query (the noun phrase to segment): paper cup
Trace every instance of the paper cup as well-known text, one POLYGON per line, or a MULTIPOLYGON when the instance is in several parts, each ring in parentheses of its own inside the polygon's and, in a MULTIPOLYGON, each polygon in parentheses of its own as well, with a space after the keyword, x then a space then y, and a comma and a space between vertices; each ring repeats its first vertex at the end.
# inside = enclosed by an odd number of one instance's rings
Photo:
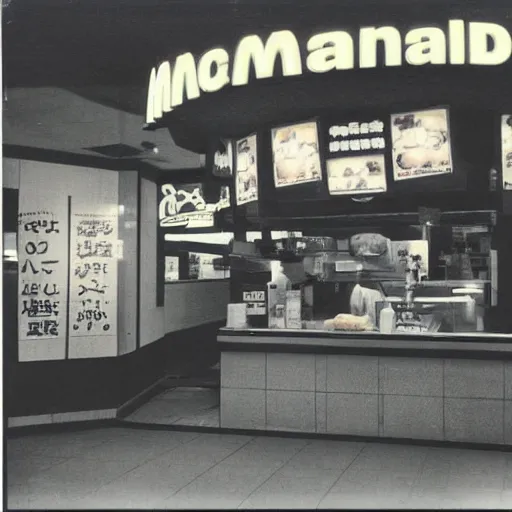
POLYGON ((234 303, 228 304, 227 317, 227 323, 226 327, 236 329, 241 329, 247 327, 247 307, 245 303, 234 303))

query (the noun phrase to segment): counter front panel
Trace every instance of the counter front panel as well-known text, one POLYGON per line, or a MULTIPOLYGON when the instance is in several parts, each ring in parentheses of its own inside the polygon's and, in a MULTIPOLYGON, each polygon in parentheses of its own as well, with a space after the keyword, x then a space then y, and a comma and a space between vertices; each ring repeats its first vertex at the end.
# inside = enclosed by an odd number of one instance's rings
MULTIPOLYGON (((262 336, 255 332, 228 335, 224 329, 219 336, 222 351, 221 364, 221 427, 226 428, 282 431, 353 436, 413 439, 432 441, 447 441, 512 445, 512 358, 503 359, 503 354, 510 354, 509 344, 497 341, 493 359, 464 358, 439 352, 436 346, 447 342, 424 341, 401 341, 408 344, 421 343, 423 351, 431 351, 430 357, 412 353, 407 356, 396 354, 386 344, 388 354, 352 354, 343 352, 354 338, 326 337, 262 336), (306 339, 305 351, 291 353, 280 350, 287 344, 297 347, 306 339)), ((358 343, 375 345, 379 340, 367 339, 358 343)))

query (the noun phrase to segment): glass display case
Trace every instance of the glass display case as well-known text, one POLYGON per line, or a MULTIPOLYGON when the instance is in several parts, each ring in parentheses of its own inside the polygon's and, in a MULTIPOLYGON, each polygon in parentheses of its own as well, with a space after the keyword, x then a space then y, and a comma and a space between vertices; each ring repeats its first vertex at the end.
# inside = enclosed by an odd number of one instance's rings
POLYGON ((500 332, 499 319, 493 318, 492 309, 496 305, 497 281, 496 251, 492 249, 493 225, 445 225, 441 226, 398 225, 369 231, 353 228, 344 228, 304 232, 299 238, 292 231, 287 238, 235 243, 230 263, 232 279, 232 302, 248 303, 247 328, 275 328, 323 331, 413 334, 452 333, 470 334, 500 332), (300 312, 288 323, 289 310, 298 306, 290 303, 291 296, 295 302, 300 296, 300 312), (257 296, 267 306, 254 308, 253 300, 257 296))

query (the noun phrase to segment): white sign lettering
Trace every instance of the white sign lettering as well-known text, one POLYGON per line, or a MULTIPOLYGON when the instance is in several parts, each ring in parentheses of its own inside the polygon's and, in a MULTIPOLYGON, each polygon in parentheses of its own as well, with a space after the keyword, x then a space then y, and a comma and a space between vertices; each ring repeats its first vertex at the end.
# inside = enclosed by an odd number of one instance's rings
MULTIPOLYGON (((298 76, 304 72, 300 45, 295 35, 289 29, 272 33, 264 43, 258 35, 250 35, 241 39, 234 53, 234 57, 230 76, 230 57, 227 51, 221 48, 215 48, 205 53, 199 60, 197 66, 195 57, 190 53, 185 53, 177 57, 173 66, 167 60, 151 70, 147 102, 146 123, 153 123, 188 100, 199 98, 202 93, 216 92, 229 84, 233 86, 243 86, 248 84, 252 65, 257 79, 273 78, 278 55, 282 65, 283 76, 298 76)), ((506 28, 495 23, 479 22, 466 23, 462 20, 449 20, 447 32, 438 27, 421 27, 410 30, 403 36, 397 28, 390 26, 360 28, 359 33, 359 68, 367 69, 377 67, 378 44, 382 42, 384 49, 384 66, 389 67, 401 66, 404 61, 410 66, 437 65, 475 65, 492 66, 504 64, 512 55, 512 37, 506 28), (466 62, 466 28, 468 33, 468 58, 466 62)), ((355 68, 355 39, 350 33, 343 31, 332 31, 313 35, 307 42, 305 68, 310 73, 323 73, 335 70, 346 70, 355 68)))

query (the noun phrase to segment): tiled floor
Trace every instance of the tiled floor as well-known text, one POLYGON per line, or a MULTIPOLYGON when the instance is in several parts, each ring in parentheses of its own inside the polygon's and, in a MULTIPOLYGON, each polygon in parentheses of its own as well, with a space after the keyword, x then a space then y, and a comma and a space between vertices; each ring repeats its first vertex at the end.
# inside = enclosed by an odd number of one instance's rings
POLYGON ((126 418, 125 421, 139 423, 170 425, 170 424, 181 425, 211 427, 219 427, 219 406, 220 400, 219 389, 199 388, 183 388, 169 389, 158 395, 126 418))
POLYGON ((372 508, 452 509, 463 508, 512 509, 512 453, 369 443, 245 436, 120 428, 105 428, 70 433, 36 435, 7 440, 8 509, 72 509, 117 508, 186 509, 317 508, 321 509, 372 508))

